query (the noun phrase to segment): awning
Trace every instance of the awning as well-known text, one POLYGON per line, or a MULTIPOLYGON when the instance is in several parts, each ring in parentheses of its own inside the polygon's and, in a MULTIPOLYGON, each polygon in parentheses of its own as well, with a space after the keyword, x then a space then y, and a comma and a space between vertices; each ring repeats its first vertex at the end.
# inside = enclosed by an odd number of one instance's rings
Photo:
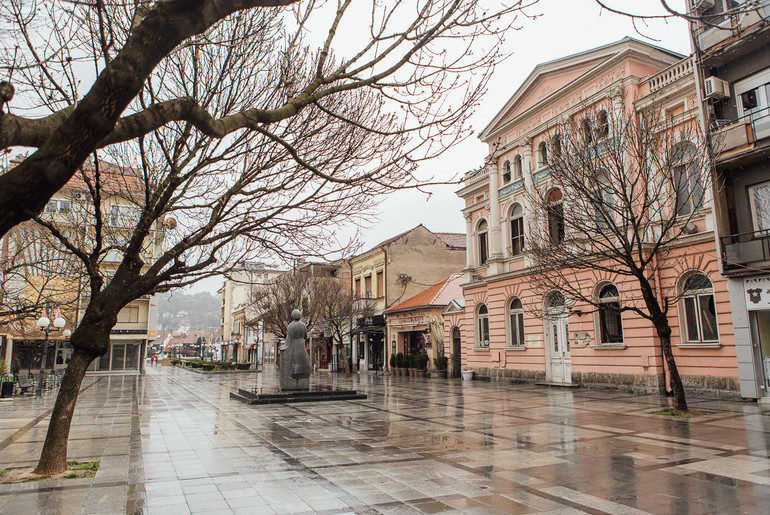
POLYGON ((385 334, 385 325, 373 325, 369 326, 363 326, 355 328, 350 332, 351 335, 362 334, 366 333, 370 334, 374 333, 381 334, 385 334))
POLYGON ((246 350, 249 351, 254 350, 256 347, 256 343, 253 343, 246 346, 246 350))

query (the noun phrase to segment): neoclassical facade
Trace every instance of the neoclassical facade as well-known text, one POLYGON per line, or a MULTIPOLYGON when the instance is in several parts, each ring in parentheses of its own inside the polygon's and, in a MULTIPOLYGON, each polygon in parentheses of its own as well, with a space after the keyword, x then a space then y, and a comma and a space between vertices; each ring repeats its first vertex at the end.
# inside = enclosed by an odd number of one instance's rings
MULTIPOLYGON (((634 312, 618 309, 638 295, 638 283, 620 273, 578 269, 576 276, 592 304, 581 303, 558 289, 542 292, 532 287, 534 260, 527 243, 535 236, 558 247, 565 239, 564 216, 570 216, 571 193, 550 178, 549 153, 564 152, 557 127, 569 121, 587 138, 601 142, 612 138, 609 120, 630 113, 655 110, 673 126, 696 122, 698 105, 691 59, 627 37, 621 41, 539 65, 479 136, 490 148, 483 167, 465 174, 464 185, 457 193, 465 201, 466 257, 463 312, 446 316, 445 332, 462 337, 462 366, 494 380, 520 379, 559 384, 588 384, 661 391, 667 388, 667 372, 654 325, 634 312), (540 192, 544 203, 534 203, 532 192, 540 192)), ((714 233, 711 194, 706 188, 682 175, 682 188, 690 188, 690 197, 667 198, 665 191, 654 192, 676 212, 689 215, 681 236, 651 279, 660 295, 673 303, 668 313, 674 355, 687 388, 738 392, 737 362, 726 282, 720 275, 714 233)), ((675 152, 685 174, 694 145, 683 140, 675 152)))

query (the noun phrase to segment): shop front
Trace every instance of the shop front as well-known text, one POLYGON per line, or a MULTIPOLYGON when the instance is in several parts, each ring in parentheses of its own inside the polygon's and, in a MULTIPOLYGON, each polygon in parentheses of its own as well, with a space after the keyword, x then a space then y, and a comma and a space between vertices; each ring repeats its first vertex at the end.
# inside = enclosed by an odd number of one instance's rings
POLYGON ((416 310, 407 312, 387 314, 388 341, 395 342, 395 353, 412 354, 428 353, 429 361, 429 368, 438 352, 434 345, 434 338, 431 332, 431 317, 433 313, 428 310, 416 310))
POLYGON ((385 320, 383 315, 375 315, 375 316, 359 318, 357 326, 351 333, 354 339, 352 362, 354 370, 383 370, 385 362, 385 350, 384 346, 385 336, 385 320))

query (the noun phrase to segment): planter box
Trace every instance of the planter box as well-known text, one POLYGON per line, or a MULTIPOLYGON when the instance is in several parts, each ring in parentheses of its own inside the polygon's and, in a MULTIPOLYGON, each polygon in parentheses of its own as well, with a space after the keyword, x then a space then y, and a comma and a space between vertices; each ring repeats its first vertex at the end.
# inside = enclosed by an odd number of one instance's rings
POLYGON ((464 371, 466 370, 462 371, 462 375, 463 381, 471 381, 473 378, 474 373, 472 370, 464 371))
POLYGON ((432 377, 439 378, 447 378, 447 371, 448 370, 445 369, 441 370, 434 370, 431 374, 432 377))

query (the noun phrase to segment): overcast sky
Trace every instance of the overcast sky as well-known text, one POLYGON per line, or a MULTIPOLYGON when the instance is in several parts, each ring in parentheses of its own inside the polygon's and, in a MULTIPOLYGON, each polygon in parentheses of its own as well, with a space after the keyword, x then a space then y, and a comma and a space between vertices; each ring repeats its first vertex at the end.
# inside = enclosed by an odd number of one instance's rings
MULTIPOLYGON (((482 103, 471 119, 474 136, 432 161, 423 165, 420 175, 446 181, 455 176, 461 178, 464 173, 481 165, 486 154, 486 147, 476 137, 508 100, 537 64, 605 45, 629 36, 684 54, 690 54, 689 34, 685 23, 680 20, 639 25, 639 34, 630 19, 601 10, 595 0, 541 0, 528 14, 540 16, 536 20, 521 20, 521 30, 513 31, 506 43, 513 55, 498 67, 482 103)), ((379 215, 362 234, 362 248, 367 249, 386 239, 421 224, 435 232, 465 232, 465 223, 461 214, 462 202, 455 194, 459 186, 431 187, 431 197, 416 191, 402 191, 383 200, 379 207, 379 215)), ((639 9, 654 9, 659 0, 608 0, 613 7, 639 9)), ((221 279, 211 279, 193 287, 193 291, 207 290, 214 291, 221 285, 221 279)), ((669 3, 676 8, 682 8, 685 0, 673 0, 669 3)))
MULTIPOLYGON (((514 54, 498 68, 490 84, 483 103, 472 118, 474 137, 425 166, 427 172, 441 180, 447 180, 457 173, 460 178, 466 171, 480 167, 486 154, 486 147, 475 137, 492 119, 538 64, 614 42, 629 36, 684 54, 690 54, 689 37, 686 24, 680 20, 672 22, 651 24, 642 33, 658 40, 646 39, 636 31, 629 19, 600 10, 595 0, 541 0, 532 13, 543 14, 536 20, 522 22, 523 28, 511 35, 508 42, 514 54)), ((380 207, 380 217, 364 235, 364 248, 369 248, 386 239, 421 223, 430 230, 437 232, 465 232, 465 223, 461 214, 462 202, 455 193, 460 186, 432 188, 433 194, 429 200, 418 192, 400 192, 383 201, 380 207)), ((655 4, 657 0, 630 1, 626 0, 612 0, 609 5, 635 7, 644 4, 655 4)), ((684 0, 676 0, 670 4, 680 8, 684 0)))

